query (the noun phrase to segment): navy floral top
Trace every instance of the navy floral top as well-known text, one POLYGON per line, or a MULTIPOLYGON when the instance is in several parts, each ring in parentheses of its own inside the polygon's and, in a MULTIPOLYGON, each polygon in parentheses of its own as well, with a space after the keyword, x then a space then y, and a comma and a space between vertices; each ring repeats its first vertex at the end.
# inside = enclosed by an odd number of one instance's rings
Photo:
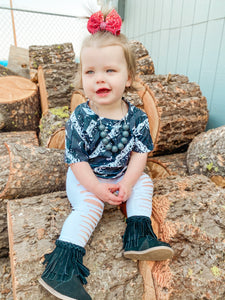
POLYGON ((153 144, 150 132, 148 118, 144 112, 125 100, 129 107, 126 115, 120 120, 115 120, 99 117, 89 106, 89 99, 88 101, 79 105, 74 111, 66 124, 65 163, 70 164, 84 161, 88 162, 96 176, 103 178, 116 178, 124 174, 127 168, 132 151, 142 153, 151 152, 153 149, 153 144), (129 135, 123 149, 115 153, 108 150, 106 148, 102 141, 100 134, 99 125, 104 124, 111 142, 116 145, 120 142, 122 135, 122 126, 125 124, 129 125, 129 135))

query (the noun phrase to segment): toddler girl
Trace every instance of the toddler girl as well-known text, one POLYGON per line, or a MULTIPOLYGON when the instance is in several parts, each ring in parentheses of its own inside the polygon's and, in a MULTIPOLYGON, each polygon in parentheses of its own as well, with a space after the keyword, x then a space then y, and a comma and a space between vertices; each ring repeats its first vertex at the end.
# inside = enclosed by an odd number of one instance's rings
POLYGON ((66 187, 68 198, 72 206, 72 211, 64 223, 60 236, 56 243, 56 247, 52 253, 45 255, 46 268, 40 280, 41 284, 50 292, 61 299, 78 299, 82 300, 91 299, 83 287, 90 271, 83 264, 84 248, 96 226, 100 220, 104 209, 104 203, 116 205, 126 202, 127 217, 126 221, 127 226, 123 239, 124 256, 131 259, 144 260, 164 260, 172 257, 173 251, 169 244, 158 240, 152 229, 150 217, 152 208, 153 183, 149 176, 143 173, 148 154, 153 148, 147 115, 124 99, 123 94, 126 89, 133 89, 136 70, 135 65, 135 59, 125 35, 119 34, 122 22, 116 11, 112 10, 105 18, 101 11, 92 15, 88 22, 88 29, 91 35, 84 40, 81 50, 80 65, 80 84, 88 100, 76 108, 66 125, 66 142, 65 161, 69 164, 66 187))

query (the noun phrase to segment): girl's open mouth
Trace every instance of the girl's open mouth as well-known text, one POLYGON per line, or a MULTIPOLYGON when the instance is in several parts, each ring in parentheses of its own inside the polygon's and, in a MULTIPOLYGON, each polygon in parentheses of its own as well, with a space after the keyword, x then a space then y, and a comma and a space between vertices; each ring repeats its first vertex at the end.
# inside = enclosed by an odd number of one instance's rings
POLYGON ((95 92, 99 95, 104 95, 108 94, 111 90, 106 88, 101 88, 99 89, 95 92))

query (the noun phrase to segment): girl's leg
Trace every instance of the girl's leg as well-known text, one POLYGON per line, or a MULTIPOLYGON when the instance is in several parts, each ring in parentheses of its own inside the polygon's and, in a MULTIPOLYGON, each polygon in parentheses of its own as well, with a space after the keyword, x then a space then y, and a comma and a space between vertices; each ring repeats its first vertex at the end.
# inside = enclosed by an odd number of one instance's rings
POLYGON ((50 293, 61 299, 91 300, 91 298, 82 286, 87 283, 86 278, 89 274, 89 270, 83 265, 83 256, 85 255, 85 251, 84 247, 89 239, 92 233, 102 216, 104 205, 101 201, 92 194, 86 191, 82 185, 78 182, 71 169, 69 167, 67 174, 67 195, 72 207, 72 211, 65 221, 59 238, 56 242, 56 248, 49 254, 45 254, 45 261, 46 267, 39 281, 50 293))
POLYGON ((152 206, 153 184, 151 178, 147 174, 143 174, 138 181, 134 187, 131 196, 127 201, 126 205, 127 211, 127 227, 123 238, 124 246, 124 256, 131 259, 140 260, 149 260, 158 261, 167 259, 172 257, 173 251, 168 243, 163 242, 158 240, 155 234, 152 229, 150 216, 152 211, 152 206))
POLYGON ((93 194, 86 191, 84 187, 78 182, 71 169, 69 167, 67 175, 67 186, 66 184, 68 198, 72 206, 72 211, 64 223, 59 239, 60 240, 68 242, 84 247, 88 241, 91 235, 101 218, 103 213, 104 207, 104 203, 100 200, 93 194))
POLYGON ((153 183, 151 179, 147 174, 143 173, 134 187, 132 193, 130 197, 127 201, 126 203, 127 217, 136 216, 143 216, 150 217, 152 212, 152 203, 153 187, 153 183))

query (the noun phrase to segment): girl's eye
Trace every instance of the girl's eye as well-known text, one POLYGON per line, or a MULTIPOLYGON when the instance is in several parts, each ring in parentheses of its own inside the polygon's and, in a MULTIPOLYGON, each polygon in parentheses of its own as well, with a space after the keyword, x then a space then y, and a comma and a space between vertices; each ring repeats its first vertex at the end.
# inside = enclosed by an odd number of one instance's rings
POLYGON ((91 70, 88 70, 87 72, 86 70, 86 74, 93 74, 95 72, 91 70))
POLYGON ((114 72, 116 71, 113 69, 107 69, 108 74, 109 73, 114 72))

